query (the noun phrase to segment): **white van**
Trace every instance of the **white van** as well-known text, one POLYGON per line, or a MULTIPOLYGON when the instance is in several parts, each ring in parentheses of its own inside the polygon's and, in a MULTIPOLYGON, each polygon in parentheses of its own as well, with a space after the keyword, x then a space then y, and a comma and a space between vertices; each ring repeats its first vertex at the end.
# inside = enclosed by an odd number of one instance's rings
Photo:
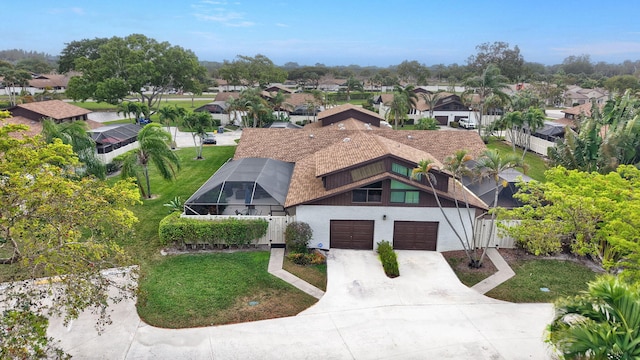
POLYGON ((474 119, 469 120, 469 118, 461 118, 459 121, 459 126, 464 128, 467 129, 476 129, 477 127, 477 125, 474 119))

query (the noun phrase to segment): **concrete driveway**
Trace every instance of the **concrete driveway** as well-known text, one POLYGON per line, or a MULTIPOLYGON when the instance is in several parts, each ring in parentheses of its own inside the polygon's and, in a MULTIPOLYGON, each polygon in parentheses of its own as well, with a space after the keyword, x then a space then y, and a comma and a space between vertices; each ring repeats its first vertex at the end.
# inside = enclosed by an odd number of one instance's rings
POLYGON ((94 332, 92 316, 84 314, 67 329, 58 321, 52 321, 50 335, 62 340, 62 346, 77 359, 493 359, 546 359, 551 357, 542 340, 544 328, 552 318, 552 306, 548 304, 513 304, 487 298, 462 285, 438 252, 398 251, 401 276, 395 279, 386 278, 374 251, 331 250, 328 259, 328 290, 318 303, 297 316, 249 323, 180 330, 160 329, 141 323, 132 301, 114 305, 113 323, 101 337, 94 332))

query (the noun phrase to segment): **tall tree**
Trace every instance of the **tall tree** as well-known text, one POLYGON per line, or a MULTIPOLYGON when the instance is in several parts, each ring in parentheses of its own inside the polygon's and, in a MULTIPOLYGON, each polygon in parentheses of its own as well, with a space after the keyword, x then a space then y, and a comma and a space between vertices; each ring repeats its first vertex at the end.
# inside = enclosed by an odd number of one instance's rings
POLYGON ((95 100, 116 104, 132 94, 136 95, 141 102, 146 104, 151 110, 160 99, 163 93, 173 88, 181 89, 188 85, 191 81, 206 72, 199 64, 196 56, 190 51, 177 46, 172 46, 167 42, 158 42, 143 35, 133 34, 124 38, 114 37, 98 46, 96 55, 92 53, 92 57, 79 57, 74 60, 74 68, 83 75, 70 78, 66 94, 76 100, 86 100, 90 98, 95 100))
POLYGON ((93 39, 85 39, 68 43, 66 43, 58 61, 58 71, 61 73, 66 73, 73 70, 77 70, 76 65, 76 61, 80 58, 84 58, 90 60, 97 60, 100 56, 99 47, 108 42, 109 38, 95 38, 93 39))
POLYGON ((95 141, 91 137, 88 132, 88 127, 85 121, 64 122, 57 124, 52 119, 45 119, 43 122, 42 134, 46 142, 51 143, 56 139, 60 139, 65 144, 71 145, 74 152, 77 156, 83 166, 75 169, 76 174, 82 174, 93 175, 100 179, 106 179, 106 167, 97 157, 95 141))
POLYGON ((273 95, 270 99, 270 103, 272 104, 273 108, 273 110, 277 112, 278 116, 279 117, 280 117, 280 113, 282 109, 283 105, 288 97, 288 95, 281 91, 278 91, 277 93, 273 95))
POLYGON ((394 93, 393 100, 389 103, 388 115, 393 117, 394 121, 394 129, 397 130, 398 124, 398 120, 404 121, 404 119, 409 111, 416 106, 418 95, 415 93, 413 85, 408 85, 404 87, 397 85, 394 88, 394 93))
POLYGON ((232 61, 225 60, 223 65, 220 71, 224 78, 238 85, 244 85, 250 87, 257 85, 264 89, 270 83, 277 83, 282 82, 287 79, 287 75, 286 71, 278 67, 267 57, 261 54, 258 54, 253 57, 249 56, 239 55, 232 61))
POLYGON ((247 116, 253 120, 252 127, 256 128, 259 126, 259 122, 261 118, 269 113, 270 107, 268 103, 261 95, 261 89, 257 88, 250 88, 242 91, 239 98, 240 104, 240 109, 247 112, 247 116))
POLYGON ((440 92, 428 92, 426 93, 422 93, 421 96, 425 101, 429 107, 429 117, 433 119, 434 109, 437 103, 442 97, 442 93, 440 92))
POLYGON ((50 143, 44 142, 42 138, 25 136, 17 138, 10 135, 24 131, 26 127, 5 124, 0 130, 0 171, 4 179, 0 182, 0 229, 2 240, 2 254, 9 254, 0 263, 11 264, 14 273, 23 275, 14 277, 3 271, 3 310, 0 316, 0 358, 36 358, 51 357, 64 358, 64 354, 52 344, 51 339, 45 335, 49 316, 61 316, 67 323, 85 310, 91 310, 96 314, 97 325, 103 326, 109 322, 107 307, 111 302, 133 295, 133 282, 128 281, 118 289, 122 292, 109 292, 120 283, 105 274, 103 270, 131 263, 117 243, 131 236, 132 226, 137 220, 129 208, 140 201, 134 183, 121 181, 111 185, 92 177, 78 179, 69 171, 79 164, 71 147, 57 139, 50 143), (37 286, 30 286, 35 279, 48 279, 37 286), (16 280, 31 280, 25 283, 16 280))
POLYGON ((142 195, 147 198, 151 198, 151 192, 149 172, 149 165, 152 163, 160 175, 166 180, 174 179, 176 170, 180 170, 180 162, 176 153, 172 151, 168 145, 171 141, 171 134, 167 132, 157 123, 152 123, 146 125, 138 134, 137 138, 139 145, 138 149, 132 150, 118 157, 118 161, 122 164, 121 176, 123 179, 134 178, 142 195))
POLYGON ((410 84, 417 85, 426 85, 426 81, 429 76, 429 69, 424 65, 415 60, 411 61, 405 60, 397 66, 397 72, 400 79, 410 84))
POLYGON ((519 77, 523 75, 523 70, 524 60, 517 45, 512 50, 507 42, 497 42, 489 43, 487 42, 476 46, 477 54, 469 57, 467 61, 469 68, 477 74, 481 73, 491 64, 496 65, 504 76, 512 81, 516 81, 519 77))
POLYGON ((351 98, 350 97, 351 92, 356 91, 364 91, 364 89, 363 85, 361 81, 352 76, 350 76, 345 83, 345 90, 347 94, 347 102, 350 102, 351 98))
POLYGON ((601 277, 590 283, 587 291, 576 297, 557 300, 555 304, 555 315, 553 321, 548 328, 549 332, 547 340, 564 359, 640 359, 640 288, 636 285, 629 285, 612 276, 601 277))
MULTIPOLYGON (((487 242, 491 239, 495 225, 496 213, 496 209, 498 206, 498 199, 501 188, 505 186, 502 182, 500 175, 503 171, 523 166, 522 160, 515 154, 509 154, 501 155, 497 150, 489 149, 484 151, 476 161, 476 166, 475 171, 477 171, 478 177, 491 179, 494 183, 494 197, 492 207, 490 228, 487 242)), ((483 249, 482 254, 478 262, 473 265, 478 268, 482 265, 489 243, 480 245, 483 249)))
POLYGON ((189 112, 183 119, 183 124, 191 133, 196 149, 196 159, 203 159, 202 155, 203 147, 203 141, 204 137, 209 129, 213 126, 213 118, 209 112, 189 112), (196 141, 197 138, 200 141, 196 141))
POLYGON ((11 105, 14 106, 17 104, 17 96, 22 92, 22 88, 26 87, 31 79, 32 78, 30 73, 24 70, 7 67, 0 67, 0 74, 3 78, 3 82, 5 87, 9 88, 9 100, 11 105), (20 91, 16 90, 20 87, 20 91))
POLYGON ((465 82, 465 86, 479 97, 479 121, 478 132, 481 137, 484 124, 483 123, 483 116, 486 109, 486 100, 492 95, 508 99, 508 96, 502 91, 508 87, 506 76, 502 76, 499 68, 493 64, 489 64, 480 76, 470 78, 465 82))

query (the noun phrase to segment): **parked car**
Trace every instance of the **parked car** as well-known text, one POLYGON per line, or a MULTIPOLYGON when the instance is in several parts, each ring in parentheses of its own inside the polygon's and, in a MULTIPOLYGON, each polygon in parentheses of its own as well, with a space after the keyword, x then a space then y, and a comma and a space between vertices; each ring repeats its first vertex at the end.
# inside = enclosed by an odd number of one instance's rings
POLYGON ((464 128, 467 129, 476 129, 477 127, 477 125, 474 119, 465 118, 461 118, 459 121, 459 126, 464 128))
POLYGON ((202 143, 205 144, 218 144, 214 135, 210 133, 206 133, 203 137, 202 139, 202 143))

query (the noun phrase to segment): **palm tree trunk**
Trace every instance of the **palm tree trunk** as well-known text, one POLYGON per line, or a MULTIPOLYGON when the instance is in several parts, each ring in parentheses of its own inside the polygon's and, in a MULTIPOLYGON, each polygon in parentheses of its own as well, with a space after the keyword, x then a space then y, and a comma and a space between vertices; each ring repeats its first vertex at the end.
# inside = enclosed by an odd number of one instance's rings
POLYGON ((147 190, 147 198, 151 199, 150 181, 148 169, 148 165, 144 165, 144 173, 146 182, 147 190))
MULTIPOLYGON (((483 251, 481 256, 477 264, 479 268, 482 264, 487 250, 493 234, 494 224, 495 226, 495 220, 496 216, 495 211, 493 211, 491 215, 491 219, 489 233, 487 239, 486 245, 484 246, 483 247, 483 251)), ((493 201, 494 209, 497 205, 499 192, 499 184, 500 183, 496 182, 496 186, 494 192, 494 203, 493 201)))
MULTIPOLYGON (((444 209, 442 206, 436 191, 431 180, 429 178, 428 181, 431 188, 437 203, 438 207, 440 210, 445 220, 461 243, 466 253, 466 248, 464 242, 462 238, 456 229, 453 225, 448 217, 444 211, 444 209)), ((467 257, 471 255, 467 253, 467 257)), ((471 257, 470 260, 471 262, 471 257)))

